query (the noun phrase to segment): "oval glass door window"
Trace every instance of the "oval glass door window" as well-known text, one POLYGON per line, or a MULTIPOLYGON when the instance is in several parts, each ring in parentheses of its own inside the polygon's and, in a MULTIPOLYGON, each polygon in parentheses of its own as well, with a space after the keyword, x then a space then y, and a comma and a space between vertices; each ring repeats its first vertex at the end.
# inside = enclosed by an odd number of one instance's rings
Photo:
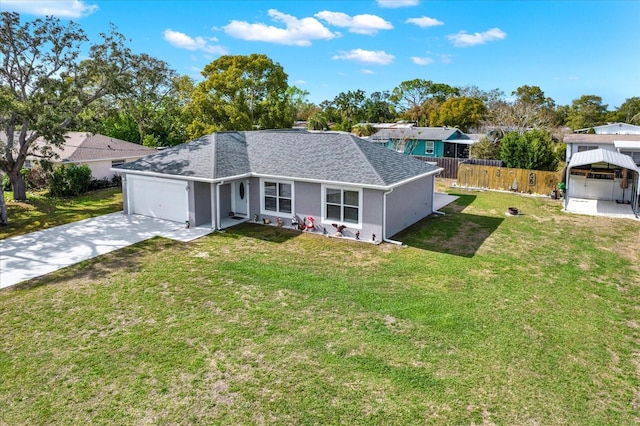
POLYGON ((244 182, 241 182, 239 186, 239 194, 241 199, 244 199, 245 195, 245 187, 244 182))

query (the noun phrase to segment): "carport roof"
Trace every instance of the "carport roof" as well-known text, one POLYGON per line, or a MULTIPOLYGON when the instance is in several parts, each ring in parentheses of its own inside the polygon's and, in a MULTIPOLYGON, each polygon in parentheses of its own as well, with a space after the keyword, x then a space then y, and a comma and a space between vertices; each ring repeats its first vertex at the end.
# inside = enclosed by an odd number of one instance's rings
POLYGON ((613 151, 602 149, 595 149, 579 152, 574 154, 571 159, 568 168, 578 167, 581 166, 598 163, 606 163, 618 166, 636 172, 640 172, 632 158, 627 155, 613 151))

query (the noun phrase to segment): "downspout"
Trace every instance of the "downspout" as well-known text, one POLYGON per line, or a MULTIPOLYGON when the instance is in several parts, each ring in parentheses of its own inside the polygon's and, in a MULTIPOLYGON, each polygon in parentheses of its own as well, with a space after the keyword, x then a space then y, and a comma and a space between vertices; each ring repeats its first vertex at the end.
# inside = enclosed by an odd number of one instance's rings
POLYGON ((383 196, 383 221, 382 226, 383 224, 382 235, 382 240, 385 242, 402 246, 403 244, 402 242, 395 240, 390 239, 386 237, 386 233, 387 211, 387 195, 393 192, 394 188, 390 188, 392 189, 384 193, 383 196))
POLYGON ((564 201, 564 209, 565 213, 567 211, 568 203, 569 182, 570 172, 570 159, 568 164, 567 162, 567 168, 565 174, 565 180, 564 201))
POLYGON ((221 227, 220 206, 220 186, 224 184, 225 183, 223 180, 222 182, 218 182, 216 185, 216 196, 215 194, 216 200, 216 223, 214 229, 218 230, 219 232, 222 228, 221 227))

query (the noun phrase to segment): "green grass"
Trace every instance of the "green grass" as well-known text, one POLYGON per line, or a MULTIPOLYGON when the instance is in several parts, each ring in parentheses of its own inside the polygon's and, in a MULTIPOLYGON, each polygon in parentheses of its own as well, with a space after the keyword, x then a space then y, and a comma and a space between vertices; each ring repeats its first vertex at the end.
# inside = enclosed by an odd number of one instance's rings
POLYGON ((459 201, 444 209, 448 215, 429 217, 394 238, 407 242, 407 247, 348 242, 248 223, 186 244, 157 238, 0 292, 0 424, 94 423, 99 424, 523 424, 627 425, 640 423, 640 225, 634 221, 561 214, 558 201, 499 193, 458 191, 459 201), (524 215, 515 217, 504 215, 507 207, 516 205, 524 215))
POLYGON ((61 198, 49 197, 46 192, 29 193, 27 202, 13 202, 11 192, 5 192, 5 199, 7 207, 9 225, 5 227, 0 227, 0 240, 11 237, 97 216, 122 210, 122 192, 120 188, 112 188, 103 190, 93 191, 82 196, 70 198, 61 198))

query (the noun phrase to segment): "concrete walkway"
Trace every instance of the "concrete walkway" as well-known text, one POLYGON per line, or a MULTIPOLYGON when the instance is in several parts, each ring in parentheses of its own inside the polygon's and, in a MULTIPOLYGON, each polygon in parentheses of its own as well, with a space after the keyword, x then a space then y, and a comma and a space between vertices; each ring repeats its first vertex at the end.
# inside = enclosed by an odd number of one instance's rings
POLYGON ((211 227, 202 227, 186 229, 184 224, 138 215, 128 215, 118 212, 56 227, 0 241, 0 288, 4 288, 60 269, 97 256, 158 236, 186 242, 196 239, 212 232, 211 227))
POLYGON ((576 198, 569 198, 566 210, 566 212, 573 213, 597 216, 606 216, 616 218, 624 218, 637 220, 637 218, 630 204, 619 204, 614 201, 607 201, 576 198))
POLYGON ((434 192, 433 209, 437 211, 453 202, 459 198, 458 196, 455 196, 444 193, 438 192, 434 192))

